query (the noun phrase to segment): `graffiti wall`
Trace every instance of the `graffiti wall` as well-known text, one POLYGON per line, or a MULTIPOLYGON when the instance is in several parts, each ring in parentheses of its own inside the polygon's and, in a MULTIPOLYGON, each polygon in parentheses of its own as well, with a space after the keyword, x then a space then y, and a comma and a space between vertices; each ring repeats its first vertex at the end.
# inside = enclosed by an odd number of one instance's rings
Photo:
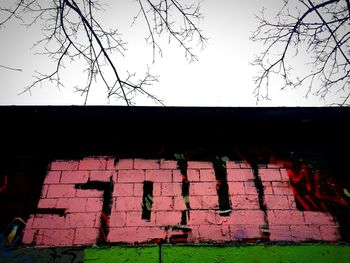
POLYGON ((36 209, 27 220, 22 241, 25 246, 46 247, 125 243, 187 243, 208 242, 215 243, 238 242, 279 242, 283 241, 292 242, 335 242, 341 239, 339 222, 328 207, 329 201, 345 207, 348 205, 344 196, 335 191, 325 194, 321 191, 325 184, 319 172, 308 171, 307 167, 301 165, 297 170, 286 161, 272 160, 268 165, 252 165, 246 162, 229 161, 227 157, 216 158, 212 161, 190 161, 178 154, 174 160, 156 159, 117 159, 110 157, 97 157, 78 160, 56 160, 50 164, 42 187, 41 196, 36 209))
POLYGON ((350 108, 224 108, 82 107, 29 107, 0 107, 1 132, 0 171, 0 262, 208 262, 347 262, 350 255, 350 183, 348 175, 350 127, 346 123, 350 116, 350 108))

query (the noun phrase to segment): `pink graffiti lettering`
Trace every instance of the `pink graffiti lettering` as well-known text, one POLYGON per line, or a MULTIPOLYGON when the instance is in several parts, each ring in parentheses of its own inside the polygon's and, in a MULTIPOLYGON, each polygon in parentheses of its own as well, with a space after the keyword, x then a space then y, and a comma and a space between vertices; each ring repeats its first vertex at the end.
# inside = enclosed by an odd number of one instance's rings
POLYGON ((24 243, 40 247, 51 246, 89 245, 97 243, 101 238, 107 242, 115 243, 156 242, 227 242, 239 240, 258 240, 263 238, 267 230, 271 241, 303 241, 314 240, 335 241, 339 239, 338 226, 330 214, 323 211, 298 211, 295 200, 299 198, 292 185, 300 174, 289 176, 290 171, 281 164, 275 164, 267 168, 259 168, 258 174, 263 186, 266 213, 261 209, 253 171, 251 167, 244 163, 230 161, 226 163, 227 181, 230 205, 233 210, 225 214, 219 209, 218 190, 222 182, 216 180, 213 164, 209 162, 187 161, 187 179, 189 183, 189 196, 182 196, 183 176, 177 166, 177 161, 161 160, 121 159, 115 166, 113 158, 101 157, 99 158, 88 158, 78 161, 56 161, 52 163, 44 181, 41 198, 37 208, 65 209, 66 215, 44 214, 32 214, 28 220, 23 239, 24 243), (92 181, 109 182, 112 177, 112 184, 110 217, 103 210, 103 192, 98 190, 76 188, 76 184, 85 184, 92 181), (145 180, 153 183, 152 196, 148 197, 151 214, 149 220, 142 219, 143 185, 145 180), (183 221, 183 211, 188 211, 188 220, 183 221), (101 221, 108 227, 108 231, 101 227, 101 221), (185 205, 188 201, 190 209, 185 205))

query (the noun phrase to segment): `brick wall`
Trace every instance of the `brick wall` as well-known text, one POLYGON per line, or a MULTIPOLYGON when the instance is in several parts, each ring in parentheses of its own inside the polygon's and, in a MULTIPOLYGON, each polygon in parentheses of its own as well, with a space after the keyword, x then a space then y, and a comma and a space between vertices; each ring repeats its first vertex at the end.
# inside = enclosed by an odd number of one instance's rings
POLYGON ((315 211, 298 211, 288 172, 282 165, 270 165, 253 170, 248 164, 229 161, 225 163, 225 181, 217 180, 216 171, 211 162, 187 161, 185 173, 179 166, 177 161, 169 160, 122 159, 117 162, 111 157, 100 157, 71 161, 59 160, 52 162, 45 178, 36 214, 31 214, 24 232, 23 244, 34 246, 58 246, 89 245, 99 243, 114 243, 157 242, 161 240, 168 242, 220 242, 261 240, 282 241, 336 241, 340 239, 338 225, 329 213, 315 211), (227 184, 230 210, 225 212, 220 209, 218 191, 223 184, 227 184), (145 196, 145 181, 152 185, 151 194, 145 196), (188 193, 184 193, 184 184, 188 184, 188 193), (144 216, 145 210, 150 210, 149 217, 144 216), (147 197, 149 202, 146 206, 147 197))

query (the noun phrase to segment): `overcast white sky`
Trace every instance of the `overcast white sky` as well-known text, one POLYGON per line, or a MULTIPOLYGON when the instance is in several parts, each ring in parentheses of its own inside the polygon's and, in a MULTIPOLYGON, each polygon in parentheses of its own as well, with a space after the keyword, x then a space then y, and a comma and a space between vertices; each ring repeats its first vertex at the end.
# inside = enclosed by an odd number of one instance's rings
MULTIPOLYGON (((234 0, 204 0, 202 4, 202 10, 204 17, 200 25, 203 32, 209 39, 207 47, 203 50, 197 49, 196 53, 200 61, 189 64, 184 55, 184 51, 173 41, 169 46, 164 38, 163 57, 158 57, 153 65, 151 47, 146 45, 144 39, 147 34, 146 26, 141 19, 135 26, 130 27, 134 16, 138 10, 137 4, 132 0, 107 1, 111 6, 103 15, 103 22, 107 28, 116 26, 129 44, 124 59, 112 57, 118 66, 142 75, 149 64, 152 73, 160 76, 159 81, 149 90, 169 106, 256 106, 256 102, 253 92, 254 88, 253 77, 257 70, 249 64, 252 60, 255 53, 262 49, 260 44, 251 42, 249 38, 257 25, 254 15, 264 6, 271 11, 281 6, 282 0, 271 0, 267 1, 251 0, 242 1, 234 0)), ((18 21, 12 21, 7 27, 0 29, 0 64, 23 69, 21 73, 0 68, 0 105, 79 105, 83 104, 83 99, 71 89, 83 81, 81 77, 74 71, 75 65, 67 65, 67 72, 62 75, 66 87, 60 90, 46 82, 40 87, 33 89, 31 95, 28 93, 18 96, 25 86, 31 82, 35 69, 44 72, 54 64, 45 57, 32 54, 36 51, 30 49, 34 41, 40 37, 40 32, 37 27, 29 28, 18 25, 18 21)), ((280 91, 279 80, 271 82, 270 91, 271 101, 261 101, 258 106, 318 106, 330 103, 315 97, 304 98, 305 90, 294 90, 280 91)), ((123 101, 106 100, 103 83, 95 83, 87 103, 89 105, 121 105, 123 101)), ((155 105, 151 100, 140 97, 136 99, 137 105, 155 105)), ((302 56, 298 61, 303 64, 302 56)))

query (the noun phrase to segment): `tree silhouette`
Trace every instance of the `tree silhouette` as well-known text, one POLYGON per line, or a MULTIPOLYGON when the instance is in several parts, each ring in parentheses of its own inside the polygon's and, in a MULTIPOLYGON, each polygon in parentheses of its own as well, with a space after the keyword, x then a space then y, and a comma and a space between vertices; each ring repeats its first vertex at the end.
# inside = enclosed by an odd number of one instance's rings
POLYGON ((281 88, 290 87, 295 88, 300 86, 307 87, 306 96, 313 94, 324 99, 332 93, 339 94, 337 100, 333 104, 341 106, 350 104, 350 5, 350 0, 283 0, 283 5, 273 19, 265 17, 266 10, 263 9, 257 17, 259 26, 250 38, 254 41, 259 41, 263 43, 265 48, 254 60, 252 64, 259 67, 260 71, 254 80, 256 84, 255 93, 257 104, 261 98, 269 98, 269 91, 270 77, 276 74, 282 76, 284 84, 281 88), (293 56, 297 56, 301 52, 306 53, 305 60, 306 69, 303 75, 295 74, 295 69, 292 65, 293 56))
MULTIPOLYGON (((162 104, 160 100, 147 91, 147 87, 158 79, 147 71, 143 78, 135 81, 135 74, 121 72, 118 68, 115 57, 118 53, 123 55, 126 49, 126 43, 117 28, 106 30, 97 18, 96 14, 105 10, 101 0, 17 0, 15 1, 5 1, 0 4, 0 28, 13 19, 17 19, 26 26, 32 26, 40 23, 44 37, 33 44, 43 52, 39 53, 47 56, 55 63, 55 70, 49 73, 36 72, 35 80, 24 89, 22 93, 29 92, 38 85, 46 81, 53 82, 59 87, 63 85, 61 80, 60 73, 65 67, 67 62, 79 59, 84 61, 86 65, 84 72, 88 81, 85 86, 75 88, 84 98, 85 105, 94 80, 100 78, 106 88, 108 98, 122 99, 126 105, 133 105, 133 98, 137 95, 144 95, 151 98, 155 101, 162 104), (112 73, 113 79, 107 73, 108 69, 112 73)), ((200 10, 200 2, 194 4, 195 1, 165 0, 135 0, 136 14, 133 20, 144 19, 148 36, 147 41, 153 48, 153 62, 157 53, 161 54, 162 50, 157 41, 161 35, 168 34, 169 40, 174 39, 184 50, 186 58, 190 61, 198 60, 193 51, 193 46, 199 44, 204 47, 206 40, 198 26, 198 22, 202 17, 200 10)), ((21 70, 4 65, 0 65, 0 67, 12 70, 21 70)))

